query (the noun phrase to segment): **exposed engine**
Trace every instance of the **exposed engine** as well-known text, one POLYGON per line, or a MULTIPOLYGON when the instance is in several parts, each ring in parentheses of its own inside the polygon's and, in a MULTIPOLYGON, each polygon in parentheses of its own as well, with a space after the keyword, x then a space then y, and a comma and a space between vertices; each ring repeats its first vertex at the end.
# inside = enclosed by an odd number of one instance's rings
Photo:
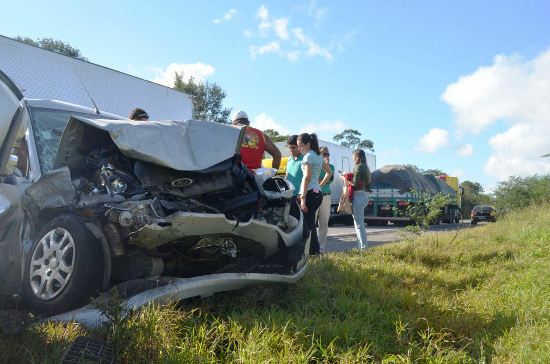
MULTIPOLYGON (((235 237, 229 227, 212 225, 212 231, 204 221, 198 226, 198 219, 204 220, 208 214, 225 216, 225 224, 230 227, 248 223, 251 219, 276 226, 283 232, 296 228, 298 221, 289 215, 289 199, 292 195, 293 186, 283 179, 256 175, 241 165, 238 155, 205 171, 193 172, 183 172, 124 157, 114 146, 90 151, 81 166, 71 171, 74 186, 78 197, 77 208, 92 215, 98 220, 109 243, 113 257, 118 257, 114 277, 120 280, 139 277, 146 274, 158 275, 162 272, 197 272, 197 265, 201 266, 205 273, 216 271, 231 271, 232 267, 241 272, 246 267, 257 265, 258 258, 265 254, 265 250, 251 239, 235 237), (220 232, 219 236, 209 236, 205 234, 220 232)), ((221 225, 218 217, 216 224, 221 225)))

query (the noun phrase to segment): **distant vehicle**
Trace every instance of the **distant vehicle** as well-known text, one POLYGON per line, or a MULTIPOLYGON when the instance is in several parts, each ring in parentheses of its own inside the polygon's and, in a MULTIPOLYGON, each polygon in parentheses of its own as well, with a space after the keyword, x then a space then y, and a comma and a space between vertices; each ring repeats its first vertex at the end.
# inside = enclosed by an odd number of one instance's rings
POLYGON ((479 222, 487 221, 490 222, 496 222, 495 211, 493 207, 488 205, 477 205, 473 207, 471 214, 471 225, 475 225, 479 222))
POLYGON ((13 82, 27 99, 58 100, 68 103, 99 110, 113 114, 127 116, 131 110, 137 107, 144 108, 153 120, 185 120, 193 118, 193 102, 190 96, 177 90, 93 63, 77 59, 31 45, 0 35, 0 68, 13 82))
POLYGON ((370 200, 365 210, 365 219, 368 225, 375 226, 383 226, 391 222, 395 225, 408 225, 416 222, 407 214, 407 206, 416 204, 421 194, 435 195, 441 193, 451 197, 451 202, 442 208, 440 214, 433 223, 437 225, 441 222, 452 223, 458 223, 460 219, 460 191, 457 177, 425 175, 419 173, 409 167, 401 165, 387 165, 371 172, 371 187, 370 200))

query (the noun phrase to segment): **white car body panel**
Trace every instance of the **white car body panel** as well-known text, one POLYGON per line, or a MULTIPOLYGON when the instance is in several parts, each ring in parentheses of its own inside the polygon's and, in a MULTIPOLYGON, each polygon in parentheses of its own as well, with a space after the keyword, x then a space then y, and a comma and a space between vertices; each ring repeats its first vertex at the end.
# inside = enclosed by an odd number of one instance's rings
MULTIPOLYGON (((164 304, 188 298, 200 296, 206 297, 219 292, 229 291, 262 284, 294 284, 306 273, 307 265, 306 263, 297 272, 287 275, 252 273, 234 273, 214 274, 189 278, 172 278, 169 284, 156 288, 146 290, 127 299, 120 304, 127 313, 151 303, 158 304, 164 304)), ((77 322, 90 327, 97 327, 108 322, 108 318, 92 305, 88 305, 82 308, 50 317, 46 321, 63 322, 77 322)))

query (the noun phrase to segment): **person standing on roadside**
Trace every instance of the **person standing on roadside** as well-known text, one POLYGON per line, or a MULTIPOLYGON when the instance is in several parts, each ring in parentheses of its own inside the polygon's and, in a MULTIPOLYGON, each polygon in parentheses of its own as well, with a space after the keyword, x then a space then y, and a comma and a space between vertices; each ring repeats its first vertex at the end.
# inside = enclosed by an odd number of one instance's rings
POLYGON ((303 156, 297 144, 298 135, 291 135, 287 140, 287 144, 290 154, 287 161, 285 179, 289 180, 293 184, 295 188, 291 202, 289 214, 299 220, 300 216, 299 211, 299 205, 297 200, 300 190, 301 183, 303 178, 302 165, 303 156))
POLYGON ((241 160, 250 170, 261 168, 264 151, 271 155, 273 159, 272 164, 272 168, 279 169, 281 158, 281 153, 268 136, 264 134, 261 130, 251 127, 247 114, 243 111, 240 111, 233 114, 232 121, 233 126, 243 126, 246 128, 240 150, 241 160))
POLYGON ((317 231, 321 254, 325 253, 325 249, 327 241, 328 225, 330 216, 331 200, 331 190, 330 185, 334 178, 334 173, 335 167, 330 163, 330 155, 328 147, 324 146, 319 148, 322 157, 324 161, 328 165, 332 172, 332 176, 327 182, 323 184, 323 180, 326 173, 324 169, 320 173, 319 179, 322 195, 322 201, 318 211, 318 233, 317 231))
POLYGON ((146 111, 140 108, 135 108, 135 109, 131 111, 128 118, 132 120, 141 121, 147 121, 149 120, 149 116, 146 111))
POLYGON ((367 165, 365 152, 360 149, 355 149, 352 155, 355 165, 353 171, 353 176, 352 181, 349 181, 343 176, 345 183, 352 186, 352 194, 350 198, 352 201, 352 213, 354 221, 354 225, 358 240, 358 247, 361 251, 368 247, 367 236, 364 220, 364 212, 369 200, 368 190, 370 189, 370 171, 367 165))
POLYGON ((325 176, 321 182, 324 186, 332 176, 332 172, 327 163, 325 163, 320 155, 318 140, 316 134, 303 133, 298 136, 297 143, 303 155, 302 165, 303 177, 300 187, 300 207, 304 214, 304 219, 306 231, 311 236, 310 243, 310 255, 318 255, 320 252, 319 242, 315 225, 315 221, 316 213, 322 201, 322 197, 321 186, 319 182, 319 176, 322 169, 326 172, 325 176))

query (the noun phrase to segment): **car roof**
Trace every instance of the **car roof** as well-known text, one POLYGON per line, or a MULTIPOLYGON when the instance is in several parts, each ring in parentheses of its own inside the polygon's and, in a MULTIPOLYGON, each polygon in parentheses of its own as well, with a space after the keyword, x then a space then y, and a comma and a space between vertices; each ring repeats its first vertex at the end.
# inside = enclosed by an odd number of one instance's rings
POLYGON ((94 109, 74 104, 56 100, 34 99, 29 99, 25 98, 24 100, 29 107, 44 108, 49 109, 83 113, 93 115, 98 115, 113 119, 126 119, 125 117, 118 115, 105 112, 99 111, 99 115, 94 109))
POLYGON ((474 205, 474 209, 478 208, 479 209, 489 208, 493 209, 493 207, 489 205, 476 205, 475 207, 474 205))

